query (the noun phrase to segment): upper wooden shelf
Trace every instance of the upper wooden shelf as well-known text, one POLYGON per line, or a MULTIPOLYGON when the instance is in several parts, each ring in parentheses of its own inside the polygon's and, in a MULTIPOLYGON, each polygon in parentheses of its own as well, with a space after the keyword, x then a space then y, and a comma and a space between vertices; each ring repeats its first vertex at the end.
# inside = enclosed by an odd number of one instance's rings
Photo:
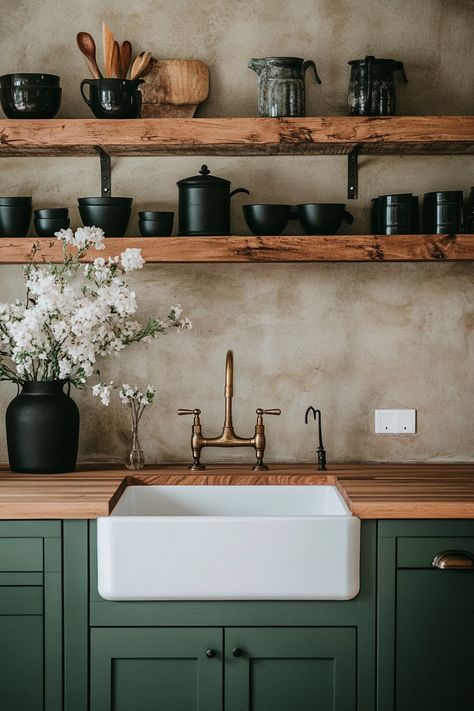
POLYGON ((96 146, 101 146, 109 155, 127 156, 177 155, 332 154, 347 154, 357 147, 362 153, 423 154, 474 154, 474 116, 440 116, 353 117, 330 116, 279 119, 265 118, 141 119, 131 120, 67 119, 35 120, 0 120, 0 156, 84 156, 96 154, 96 146))
MULTIPOLYGON (((474 261, 474 235, 415 235, 381 236, 343 235, 339 236, 281 236, 267 237, 245 236, 205 237, 106 238, 106 250, 99 252, 91 250, 89 258, 115 256, 128 247, 140 247, 144 258, 148 263, 238 263, 335 262, 417 262, 474 261)), ((19 239, 0 238, 0 264, 20 264, 29 262, 32 248, 36 245, 40 248, 36 258, 38 262, 42 260, 56 262, 62 261, 62 245, 55 239, 30 237, 19 239)))

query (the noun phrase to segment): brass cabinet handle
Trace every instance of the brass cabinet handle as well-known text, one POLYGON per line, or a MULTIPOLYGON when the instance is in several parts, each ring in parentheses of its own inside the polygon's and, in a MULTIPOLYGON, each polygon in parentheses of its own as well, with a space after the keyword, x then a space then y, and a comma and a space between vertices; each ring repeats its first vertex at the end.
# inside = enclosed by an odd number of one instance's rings
POLYGON ((432 561, 432 567, 442 570, 474 570, 474 555, 465 551, 460 551, 452 550, 438 553, 432 561))

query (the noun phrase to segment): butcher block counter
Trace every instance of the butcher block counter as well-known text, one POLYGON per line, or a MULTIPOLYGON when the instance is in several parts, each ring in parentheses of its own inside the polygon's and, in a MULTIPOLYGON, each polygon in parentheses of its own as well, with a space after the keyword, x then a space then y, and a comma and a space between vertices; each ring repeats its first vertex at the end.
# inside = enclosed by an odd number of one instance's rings
POLYGON ((92 519, 110 514, 125 488, 130 485, 170 484, 177 485, 301 485, 336 484, 354 514, 362 519, 463 519, 474 518, 474 464, 376 464, 332 465, 324 472, 317 472, 313 464, 299 464, 271 465, 268 472, 256 473, 241 465, 211 465, 203 472, 190 472, 185 465, 162 465, 150 467, 140 472, 132 473, 120 468, 91 467, 86 470, 64 475, 34 475, 16 474, 6 471, 0 472, 0 519, 92 519))

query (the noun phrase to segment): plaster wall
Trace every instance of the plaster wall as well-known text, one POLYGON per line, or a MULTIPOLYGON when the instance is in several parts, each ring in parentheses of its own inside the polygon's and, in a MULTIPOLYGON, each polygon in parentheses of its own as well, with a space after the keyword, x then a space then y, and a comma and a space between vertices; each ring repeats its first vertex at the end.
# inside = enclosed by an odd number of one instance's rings
MULTIPOLYGON (((205 432, 211 436, 220 431, 223 417, 224 360, 227 348, 235 350, 235 426, 242 437, 253 433, 256 407, 282 407, 282 417, 267 419, 268 461, 311 461, 315 448, 315 428, 304 425, 304 410, 310 403, 321 408, 329 461, 373 461, 474 460, 474 384, 472 379, 474 316, 473 266, 469 264, 370 264, 310 265, 211 265, 149 266, 131 279, 140 297, 141 314, 161 313, 178 300, 194 320, 191 334, 174 334, 150 345, 134 347, 102 368, 103 377, 120 382, 155 383, 159 391, 155 406, 144 416, 141 439, 148 461, 183 461, 189 457, 190 418, 177 418, 176 407, 201 407, 205 432), (374 435, 374 408, 415 407, 418 412, 418 434, 400 437, 374 435)), ((470 0, 272 0, 166 1, 42 0, 2 0, 0 73, 41 70, 61 74, 64 97, 60 117, 89 116, 78 87, 87 70, 74 41, 77 31, 88 30, 100 41, 100 22, 105 18, 120 39, 130 38, 136 50, 149 49, 159 58, 198 58, 210 64, 211 96, 199 110, 199 116, 253 116, 256 111, 256 75, 246 67, 251 56, 292 55, 315 59, 323 84, 317 87, 307 80, 307 115, 345 114, 349 59, 371 54, 404 60, 409 83, 397 86, 400 114, 473 114, 473 43, 474 3, 470 0)), ((277 157, 243 158, 198 157, 194 158, 126 158, 113 160, 113 194, 135 196, 129 235, 137 234, 136 211, 148 207, 177 208, 176 180, 196 173, 204 161, 214 173, 250 190, 252 202, 346 201, 346 159, 342 157, 277 157)), ((362 157, 359 200, 348 205, 356 220, 344 231, 364 234, 369 230, 369 200, 378 193, 459 189, 467 191, 474 182, 473 157, 362 157)), ((79 225, 76 196, 99 194, 98 159, 14 158, 1 160, 0 194, 33 194, 35 207, 70 205, 74 225, 79 225)), ((106 411, 87 393, 78 393, 82 422, 80 457, 82 461, 122 460, 127 439, 128 415, 117 402, 106 411)), ((1 266, 0 271, 0 300, 10 300, 22 295, 21 268, 1 266)), ((252 452, 240 449, 205 452, 205 460, 251 462, 252 452)), ((240 207, 245 196, 234 198, 232 224, 235 234, 247 234, 240 207)), ((0 410, 4 410, 16 389, 5 382, 0 387, 0 410)), ((3 432, 0 438, 0 460, 7 460, 3 432)))

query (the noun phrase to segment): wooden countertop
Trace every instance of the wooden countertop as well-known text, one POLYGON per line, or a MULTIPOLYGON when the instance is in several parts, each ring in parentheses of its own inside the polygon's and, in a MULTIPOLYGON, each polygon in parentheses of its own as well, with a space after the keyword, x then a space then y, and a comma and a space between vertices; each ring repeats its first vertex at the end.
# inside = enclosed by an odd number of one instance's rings
POLYGON ((72 519, 95 518, 109 515, 127 485, 171 484, 206 485, 216 484, 237 485, 301 485, 336 484, 354 514, 363 519, 406 519, 421 518, 450 519, 474 518, 474 464, 372 464, 331 465, 326 472, 317 472, 312 464, 271 465, 268 472, 256 473, 241 465, 211 465, 203 472, 191 472, 183 465, 159 465, 133 474, 121 468, 90 467, 86 470, 64 475, 29 475, 0 472, 0 519, 72 519))

